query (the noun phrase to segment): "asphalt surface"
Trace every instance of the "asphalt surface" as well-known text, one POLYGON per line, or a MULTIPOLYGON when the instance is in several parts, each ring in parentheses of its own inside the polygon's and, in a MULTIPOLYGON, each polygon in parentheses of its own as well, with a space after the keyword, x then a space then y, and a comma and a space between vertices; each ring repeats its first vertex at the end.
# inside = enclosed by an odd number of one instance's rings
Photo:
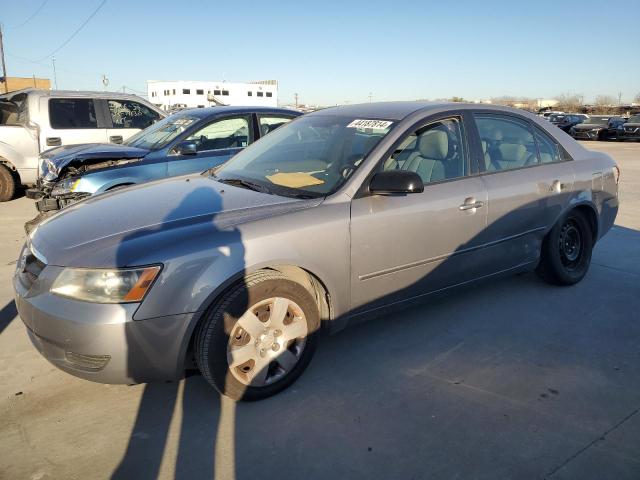
POLYGON ((591 271, 581 284, 567 288, 551 287, 529 274, 496 281, 348 329, 324 340, 309 368, 292 388, 266 401, 238 405, 218 395, 197 375, 179 382, 129 386, 100 385, 74 378, 51 366, 32 348, 13 305, 11 279, 23 237, 22 224, 36 213, 31 200, 22 198, 0 205, 0 479, 276 478, 423 479, 430 478, 531 479, 640 479, 640 144, 592 142, 587 147, 609 152, 621 165, 621 208, 615 228, 595 247, 591 271))

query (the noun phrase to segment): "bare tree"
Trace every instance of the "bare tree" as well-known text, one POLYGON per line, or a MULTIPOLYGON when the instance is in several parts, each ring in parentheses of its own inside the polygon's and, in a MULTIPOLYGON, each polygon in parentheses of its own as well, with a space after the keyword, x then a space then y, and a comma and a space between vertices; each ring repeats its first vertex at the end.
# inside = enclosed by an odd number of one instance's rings
POLYGON ((491 98, 491 103, 494 104, 508 106, 527 110, 532 111, 538 111, 538 103, 536 99, 524 97, 500 96, 502 97, 497 97, 491 98))
POLYGON ((638 104, 640 104, 640 93, 638 93, 634 98, 634 102, 638 104))
POLYGON ((595 101, 594 105, 596 113, 607 114, 615 113, 617 109, 617 101, 613 96, 609 95, 599 95, 595 97, 595 101))
POLYGON ((583 107, 583 96, 578 94, 562 94, 555 97, 558 102, 557 108, 564 111, 571 112, 575 112, 582 111, 583 107))

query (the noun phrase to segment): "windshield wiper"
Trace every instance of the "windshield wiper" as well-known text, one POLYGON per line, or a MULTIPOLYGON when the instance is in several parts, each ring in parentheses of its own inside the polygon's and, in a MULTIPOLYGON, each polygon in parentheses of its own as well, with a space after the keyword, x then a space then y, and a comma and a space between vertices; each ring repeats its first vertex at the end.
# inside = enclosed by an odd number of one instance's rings
POLYGON ((245 188, 250 190, 257 191, 263 193, 271 193, 269 189, 262 185, 245 180, 237 178, 226 178, 222 179, 214 177, 219 182, 227 184, 234 186, 245 188))

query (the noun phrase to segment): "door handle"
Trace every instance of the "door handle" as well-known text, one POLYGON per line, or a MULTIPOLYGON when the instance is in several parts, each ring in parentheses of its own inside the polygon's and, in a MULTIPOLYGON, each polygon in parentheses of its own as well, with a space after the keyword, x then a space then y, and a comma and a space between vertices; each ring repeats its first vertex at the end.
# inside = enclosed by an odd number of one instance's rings
POLYGON ((62 145, 61 138, 59 137, 47 137, 46 140, 46 145, 49 146, 60 146, 62 145))
POLYGON ((110 136, 109 139, 111 143, 122 144, 123 140, 123 136, 119 135, 114 135, 116 136, 110 136))
POLYGON ((550 190, 551 191, 559 193, 567 187, 567 185, 566 184, 561 182, 561 181, 557 179, 552 182, 552 184, 550 190))
POLYGON ((478 208, 480 208, 484 206, 484 202, 480 201, 476 201, 472 196, 471 198, 467 198, 463 204, 459 206, 459 210, 463 211, 468 210, 474 210, 478 208))

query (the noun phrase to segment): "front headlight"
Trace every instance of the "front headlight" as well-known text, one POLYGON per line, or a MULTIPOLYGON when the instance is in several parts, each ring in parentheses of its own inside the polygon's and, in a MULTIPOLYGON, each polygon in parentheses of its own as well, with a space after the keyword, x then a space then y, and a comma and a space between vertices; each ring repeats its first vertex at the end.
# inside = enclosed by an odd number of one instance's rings
POLYGON ((50 291, 57 295, 83 301, 97 303, 119 303, 140 302, 152 285, 161 269, 160 265, 148 267, 125 269, 98 269, 66 268, 61 272, 53 283, 50 291))
POLYGON ((54 163, 48 158, 41 158, 40 167, 40 175, 43 180, 49 182, 53 181, 57 178, 59 173, 58 169, 54 163))
POLYGON ((67 178, 55 184, 51 193, 53 196, 76 192, 81 180, 80 178, 67 178))

